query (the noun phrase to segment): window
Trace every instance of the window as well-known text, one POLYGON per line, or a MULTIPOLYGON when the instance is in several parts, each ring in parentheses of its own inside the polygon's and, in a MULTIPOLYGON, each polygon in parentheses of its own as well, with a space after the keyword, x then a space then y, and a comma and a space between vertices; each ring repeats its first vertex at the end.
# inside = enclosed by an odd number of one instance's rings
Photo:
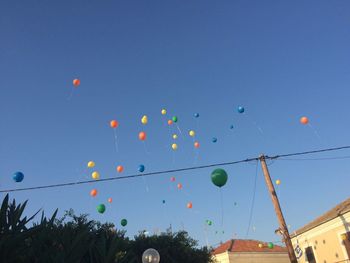
POLYGON ((305 253, 306 259, 309 263, 316 263, 316 259, 315 259, 312 247, 308 247, 305 249, 305 253))

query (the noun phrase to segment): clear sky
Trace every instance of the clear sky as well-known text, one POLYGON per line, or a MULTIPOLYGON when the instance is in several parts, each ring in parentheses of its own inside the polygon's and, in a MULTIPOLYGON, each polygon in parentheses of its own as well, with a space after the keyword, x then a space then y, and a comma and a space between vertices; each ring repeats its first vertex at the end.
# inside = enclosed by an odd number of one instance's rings
MULTIPOLYGON (((94 160, 102 179, 137 173, 138 165, 144 164, 148 172, 243 159, 264 153, 270 155, 345 145, 349 145, 350 79, 350 2, 346 0, 332 1, 223 1, 193 0, 189 1, 129 0, 23 1, 3 0, 0 4, 0 190, 91 179, 91 171, 86 168, 88 160, 94 160), (115 149, 113 130, 108 125, 113 118, 121 123, 117 130, 119 151, 115 149), (175 126, 168 127, 166 120, 174 115, 178 116, 182 137, 175 126), (192 128, 202 146, 195 152, 192 138, 187 135, 192 128), (22 171, 25 176, 23 183, 16 183, 11 179, 14 171, 22 171), (173 132, 179 133, 177 152, 171 149, 173 132), (149 136, 144 144, 138 140, 138 132, 144 129, 149 136), (299 117, 309 116, 311 126, 299 124, 299 117), (75 77, 81 79, 81 85, 73 91, 72 81, 75 77), (120 163, 125 167, 123 174, 117 174, 115 167, 120 163), (150 122, 144 127, 139 120, 146 114, 150 122), (245 114, 237 114, 239 104, 246 108, 245 114), (166 117, 160 114, 162 107, 168 110, 166 117), (196 120, 192 115, 197 112, 201 115, 196 120), (218 137, 217 143, 212 143, 212 137, 218 137)), ((246 238, 256 170, 256 163, 224 167, 229 174, 228 184, 222 188, 225 224, 221 227, 220 190, 210 182, 211 169, 156 176, 70 187, 12 193, 11 197, 19 201, 29 200, 28 215, 42 207, 49 215, 58 207, 60 215, 71 207, 78 213, 89 213, 92 219, 114 222, 119 229, 122 217, 128 219, 127 234, 132 236, 140 230, 165 230, 171 223, 174 230, 185 229, 202 244, 215 244, 233 237, 246 238), (97 213, 96 205, 105 202, 107 209, 103 215, 97 213), (95 199, 88 194, 93 187, 99 190, 95 199), (213 220, 214 225, 205 229, 205 219, 213 220), (182 191, 175 188, 178 181, 184 185, 182 191), (188 201, 193 203, 193 209, 185 208, 188 201), (171 176, 176 176, 176 183, 169 182, 171 176), (113 198, 113 204, 106 202, 109 197, 113 198)), ((272 178, 282 180, 278 190, 287 222, 293 231, 348 197, 350 165, 347 159, 322 161, 276 161, 269 166, 272 178)), ((255 202, 249 238, 271 241, 280 240, 273 232, 279 225, 259 167, 255 202)), ((306 157, 314 158, 350 156, 348 151, 306 157)))

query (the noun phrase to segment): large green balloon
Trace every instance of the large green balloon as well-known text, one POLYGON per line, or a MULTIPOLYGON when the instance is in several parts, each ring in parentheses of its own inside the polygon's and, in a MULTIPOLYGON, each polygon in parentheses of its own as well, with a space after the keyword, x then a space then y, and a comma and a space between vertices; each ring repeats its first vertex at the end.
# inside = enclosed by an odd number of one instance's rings
POLYGON ((218 168, 213 171, 211 175, 211 179, 213 183, 214 184, 219 187, 221 187, 225 185, 228 179, 228 176, 225 170, 218 168))
POLYGON ((274 244, 271 242, 268 243, 268 248, 273 249, 274 248, 274 244))
POLYGON ((106 209, 104 204, 101 204, 97 206, 97 211, 100 213, 104 213, 106 209))

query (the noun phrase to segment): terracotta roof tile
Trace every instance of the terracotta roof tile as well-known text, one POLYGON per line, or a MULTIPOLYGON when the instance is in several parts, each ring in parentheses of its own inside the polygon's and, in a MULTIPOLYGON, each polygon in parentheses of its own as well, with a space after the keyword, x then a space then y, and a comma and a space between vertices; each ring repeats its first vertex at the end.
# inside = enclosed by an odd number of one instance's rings
POLYGON ((279 246, 275 245, 273 249, 271 249, 267 247, 267 242, 264 242, 256 240, 248 240, 234 239, 226 242, 221 245, 215 249, 214 250, 212 254, 217 255, 215 254, 220 254, 227 251, 235 253, 236 252, 267 252, 265 253, 272 252, 283 252, 287 253, 287 249, 284 247, 279 246), (259 248, 259 243, 265 245, 261 248, 259 248))

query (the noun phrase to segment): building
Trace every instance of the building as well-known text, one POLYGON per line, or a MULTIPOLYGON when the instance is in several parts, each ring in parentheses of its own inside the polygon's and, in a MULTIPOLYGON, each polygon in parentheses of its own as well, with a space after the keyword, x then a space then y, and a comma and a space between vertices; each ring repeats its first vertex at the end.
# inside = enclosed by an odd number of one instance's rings
POLYGON ((349 198, 313 221, 296 231, 291 235, 293 246, 295 250, 298 262, 302 263, 306 262, 313 263, 350 263, 349 256, 350 258, 350 198, 349 198))
POLYGON ((212 254, 217 263, 290 263, 289 257, 286 249, 287 248, 275 245, 273 248, 268 248, 267 243, 255 240, 246 240, 234 239, 226 242, 222 244, 214 250, 212 254))

